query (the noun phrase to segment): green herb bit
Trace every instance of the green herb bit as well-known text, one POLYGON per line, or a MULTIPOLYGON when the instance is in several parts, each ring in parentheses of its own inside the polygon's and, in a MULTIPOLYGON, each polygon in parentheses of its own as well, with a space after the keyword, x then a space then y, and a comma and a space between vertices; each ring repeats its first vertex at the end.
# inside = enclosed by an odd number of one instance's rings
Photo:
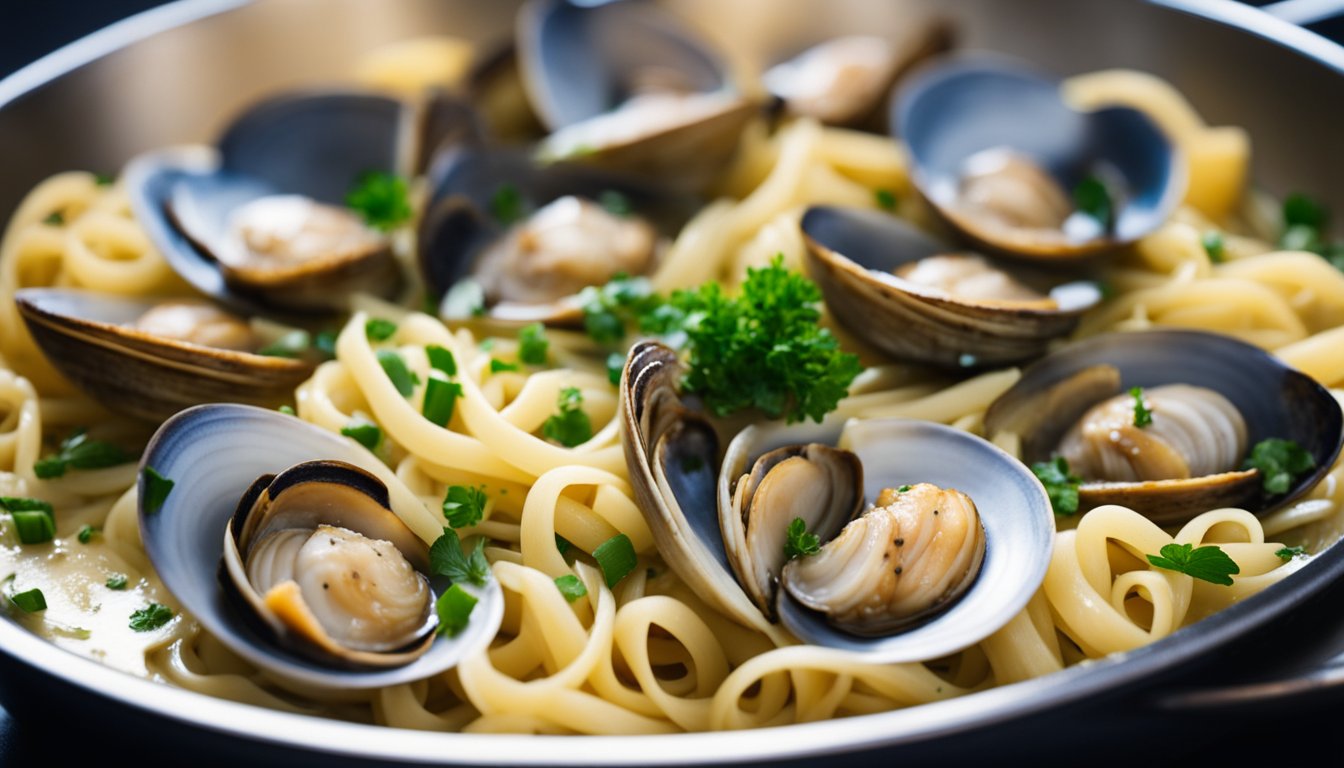
POLYGON ((1306 251, 1322 254, 1326 248, 1319 230, 1305 225, 1293 225, 1286 228, 1280 237, 1278 247, 1283 250, 1306 251))
POLYGON ((1292 440, 1269 438, 1256 443, 1241 468, 1259 470, 1262 476, 1262 486, 1265 493, 1272 495, 1279 495, 1287 492, 1298 478, 1314 469, 1316 465, 1315 459, 1310 452, 1292 440))
POLYGON ((409 370, 403 358, 396 351, 385 349, 376 351, 376 357, 383 370, 399 393, 404 397, 409 397, 413 392, 415 387, 419 382, 419 377, 409 370))
POLYGON ((1114 226, 1114 207, 1111 193, 1103 181, 1095 175, 1089 175, 1078 183, 1073 192, 1074 202, 1078 211, 1096 220, 1104 230, 1109 232, 1114 226))
POLYGON ((786 529, 786 541, 784 545, 784 553, 787 559, 791 560, 800 557, 816 554, 820 548, 820 543, 818 535, 807 532, 806 522, 800 517, 795 517, 786 529))
POLYGON ((296 416, 295 408, 287 404, 283 404, 277 407, 277 411, 282 414, 290 416, 296 416))
POLYGON ((365 329, 367 338, 376 342, 381 342, 390 339, 396 332, 398 328, 397 324, 391 321, 380 318, 371 318, 365 322, 365 329))
POLYGON ((1040 480, 1046 491, 1055 514, 1061 516, 1075 515, 1079 507, 1079 486, 1082 478, 1071 474, 1067 460, 1061 456, 1055 456, 1050 461, 1034 463, 1031 468, 1036 477, 1040 480))
POLYGON ((137 632, 144 632, 156 630, 168 623, 173 617, 173 612, 168 607, 152 601, 147 607, 131 613, 129 625, 131 629, 137 632))
POLYGON ((0 496, 0 510, 12 512, 37 511, 53 515, 54 509, 50 503, 38 499, 22 497, 10 497, 0 496))
POLYGON ((41 544, 52 541, 55 536, 55 522, 52 513, 41 511, 17 511, 11 513, 11 518, 21 543, 27 545, 41 544))
POLYGON ((68 468, 83 469, 99 469, 127 463, 132 459, 121 449, 115 445, 102 441, 88 439, 85 429, 81 428, 76 430, 61 443, 56 454, 42 458, 34 464, 34 472, 39 478, 48 479, 63 476, 68 468))
POLYGON ((143 469, 141 475, 141 490, 144 508, 149 513, 157 513, 165 502, 175 485, 174 481, 164 476, 152 467, 147 465, 143 469))
POLYGON ((341 429, 341 434, 355 440, 369 450, 376 453, 383 440, 382 428, 360 415, 356 414, 347 425, 341 429))
POLYGON ((909 484, 900 486, 897 490, 898 493, 903 493, 907 492, 913 488, 909 484))
POLYGON ((1219 230, 1209 230, 1204 233, 1201 240, 1204 249, 1210 261, 1215 264, 1224 263, 1226 260, 1226 249, 1224 236, 1219 230))
POLYGON ((490 205, 491 212, 499 224, 507 226, 515 223, 525 217, 525 208, 523 199, 517 187, 509 182, 498 186, 491 198, 490 205))
POLYGON ((558 552, 563 556, 573 545, 569 541, 557 534, 555 534, 555 541, 558 552))
POLYGON ((436 345, 429 345, 426 349, 426 354, 431 367, 450 377, 457 375, 457 367, 453 353, 446 348, 436 345))
POLYGON ((586 587, 582 581, 576 576, 572 574, 565 574, 555 579, 556 586, 560 592, 568 602, 572 603, 578 599, 584 597, 588 594, 586 587))
POLYGON ((894 193, 890 189, 881 188, 874 190, 874 198, 877 205, 883 210, 890 212, 894 212, 897 204, 897 199, 894 193))
POLYGON ((543 435, 548 439, 567 447, 571 448, 591 440, 593 434, 591 421, 587 413, 582 410, 583 397, 581 391, 573 386, 561 389, 557 399, 559 412, 547 418, 542 428, 543 435))
POLYGON ((431 569, 434 573, 445 576, 456 582, 466 582, 481 586, 485 585, 490 574, 490 566, 484 554, 485 537, 480 537, 469 555, 463 550, 458 534, 452 528, 444 528, 442 536, 434 542, 430 549, 430 557, 431 569))
POLYGON ((101 532, 99 528, 89 524, 84 524, 79 530, 76 537, 79 543, 84 544, 88 544, 94 536, 101 532))
POLYGON ((519 364, 511 363, 494 358, 490 359, 489 369, 491 373, 510 372, 515 372, 520 370, 519 364))
POLYGON ((525 364, 537 366, 543 365, 547 362, 549 342, 546 338, 544 326, 539 322, 523 327, 519 332, 518 338, 519 346, 518 358, 525 364))
POLYGON ((614 386, 619 386, 623 373, 626 361, 626 355, 618 352, 612 352, 606 359, 606 369, 610 383, 614 386))
POLYGON ((360 214, 368 226, 383 231, 391 231, 411 220, 413 213, 409 200, 409 188, 406 180, 394 174, 378 172, 369 172, 360 176, 355 186, 346 197, 347 206, 360 214))
POLYGON ((64 214, 60 211, 53 212, 43 219, 43 223, 54 226, 62 226, 65 222, 64 214))
POLYGON ((612 588, 629 574, 637 565, 637 559, 632 542, 626 534, 617 534, 598 546, 592 553, 603 573, 605 582, 608 588, 612 588))
POLYGON ((488 499, 483 487, 454 485, 448 488, 442 506, 442 511, 450 526, 454 529, 475 526, 481 522, 488 499))
POLYGON ((311 347, 311 338, 309 332, 302 330, 293 330, 282 335, 270 343, 258 349, 257 353, 264 356, 279 357, 294 359, 302 356, 311 347))
POLYGON ((468 626, 470 616, 478 602, 477 598, 466 591, 458 584, 454 584, 436 600, 435 607, 436 613, 439 620, 439 625, 436 631, 438 635, 456 636, 468 626))
POLYGON ((670 300, 687 318, 684 325, 689 351, 689 372, 682 382, 684 390, 701 396, 708 408, 722 417, 753 406, 771 418, 784 417, 790 423, 810 418, 819 422, 835 408, 863 367, 856 355, 844 353, 830 331, 820 326, 820 290, 810 281, 784 267, 782 253, 768 267, 749 269, 740 296, 729 298, 717 282, 707 283, 695 291, 677 291, 670 300))
POLYGON ((34 588, 28 590, 7 595, 8 600, 23 612, 30 614, 46 610, 47 606, 44 595, 40 589, 34 588))
POLYGON ((425 418, 440 427, 446 427, 453 417, 456 402, 462 395, 462 387, 460 383, 450 382, 435 375, 431 374, 427 380, 422 412, 425 418))
POLYGON ((110 577, 106 580, 105 585, 108 589, 118 591, 126 589, 128 582, 127 575, 117 573, 110 577))
POLYGON ((323 359, 334 359, 336 356, 336 343, 338 336, 336 332, 329 330, 325 330, 319 332, 313 336, 312 343, 312 348, 317 351, 323 359))
POLYGON ((598 199, 599 203, 605 210, 613 215, 621 217, 629 217, 633 212, 633 207, 627 196, 616 190, 609 190, 601 191, 598 199))
POLYGON ((1286 561, 1292 560, 1295 557, 1306 555, 1306 549, 1302 546, 1296 546, 1288 547, 1286 546, 1276 550, 1275 555, 1280 558, 1286 561))
POLYGON ((109 174, 101 173, 97 173, 93 175, 96 186, 104 187, 112 185, 115 181, 115 177, 109 174))
POLYGON ((1310 227, 1319 230, 1325 227, 1328 217, 1325 207, 1312 198, 1302 193, 1293 193, 1286 197, 1283 204, 1282 214, 1285 227, 1300 226, 1310 227))
POLYGON ((1135 386, 1129 390, 1129 395, 1134 399, 1133 418, 1133 426, 1140 428, 1146 427, 1152 425, 1152 412, 1145 402, 1143 388, 1135 386))
POLYGON ((1164 545, 1160 551, 1160 556, 1146 555, 1149 562, 1156 567, 1183 573, 1197 579, 1224 586, 1229 586, 1233 584, 1232 576, 1240 573, 1239 565, 1216 545, 1208 545, 1195 548, 1190 544, 1173 544, 1164 545))
POLYGON ((638 327, 646 333, 662 333, 666 331, 659 325, 668 325, 655 314, 664 306, 663 299, 654 294, 647 278, 618 274, 602 287, 590 286, 579 293, 579 300, 584 312, 585 329, 591 338, 602 344, 615 345, 623 341, 628 327, 638 327))

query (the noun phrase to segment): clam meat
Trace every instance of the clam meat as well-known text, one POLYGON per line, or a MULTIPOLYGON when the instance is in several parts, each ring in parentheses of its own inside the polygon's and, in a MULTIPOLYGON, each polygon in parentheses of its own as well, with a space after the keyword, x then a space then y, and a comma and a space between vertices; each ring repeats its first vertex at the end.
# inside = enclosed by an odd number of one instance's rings
POLYGON ((1058 302, 992 265, 984 257, 974 254, 959 253, 930 256, 897 267, 892 273, 905 280, 945 292, 951 296, 972 299, 1039 303, 1044 308, 1056 308, 1058 302))
POLYGON ((224 560, 228 586, 270 626, 282 640, 324 662, 375 667, 404 665, 427 651, 437 626, 433 592, 427 578, 411 561, 427 567, 427 548, 388 507, 386 490, 377 479, 355 466, 333 461, 302 462, 278 474, 263 476, 245 493, 225 533, 224 560))
POLYGON ((131 325, 134 329, 157 337, 190 343, 213 348, 240 351, 254 351, 258 346, 258 341, 249 324, 241 318, 214 305, 203 301, 175 300, 157 304, 135 319, 131 325))
POLYGON ((857 635, 878 635, 891 633, 931 615, 960 597, 977 578, 986 550, 985 536, 975 504, 965 493, 925 483, 883 489, 871 507, 813 554, 792 559, 783 569, 782 584, 789 594, 808 608, 825 614, 832 624, 857 635))
POLYGON ((548 303, 577 293, 585 287, 604 284, 617 274, 639 275, 648 272, 654 264, 659 244, 658 234, 650 223, 640 217, 617 215, 596 202, 568 194, 551 202, 509 230, 483 253, 475 272, 490 303, 507 302, 530 304, 548 303))
POLYGON ((1092 407, 1064 436, 1058 451, 1076 474, 1089 479, 1130 482, 1198 477, 1235 470, 1248 451, 1246 420, 1228 399, 1212 389, 1179 384, 1151 388, 1138 394, 1120 394, 1092 407), (1141 406, 1149 411, 1151 422, 1137 426, 1134 412, 1141 406))

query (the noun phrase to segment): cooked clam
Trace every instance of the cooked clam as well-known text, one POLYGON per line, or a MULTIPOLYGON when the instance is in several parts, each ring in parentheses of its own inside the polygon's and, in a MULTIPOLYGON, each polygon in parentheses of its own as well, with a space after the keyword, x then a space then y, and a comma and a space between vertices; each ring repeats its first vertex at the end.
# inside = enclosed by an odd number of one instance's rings
POLYGON ((884 489, 869 509, 821 547, 817 553, 792 560, 783 568, 781 582, 791 597, 803 605, 826 616, 832 624, 853 634, 879 636, 900 630, 934 614, 959 599, 977 578, 985 554, 985 538, 975 503, 967 495, 955 489, 944 489, 925 483, 884 489))
POLYGON ((536 112, 554 133, 537 148, 543 158, 576 160, 633 173, 679 179, 694 185, 722 166, 736 149, 741 131, 757 108, 732 90, 722 62, 695 35, 658 7, 638 2, 583 4, 569 0, 532 0, 519 15, 518 41, 524 81, 536 112))
POLYGON ((367 689, 424 679, 455 665, 460 659, 487 646, 502 620, 503 596, 495 580, 479 588, 467 583, 457 584, 478 600, 466 628, 455 636, 436 636, 433 599, 449 586, 444 578, 427 575, 427 543, 439 534, 441 522, 375 457, 357 444, 275 411, 237 405, 207 405, 183 411, 163 424, 141 460, 140 519, 142 541, 157 573, 185 610, 235 653, 282 682, 320 689, 367 689), (158 508, 149 505, 145 484, 146 467, 175 483, 158 508))
POLYGON ((1125 505, 1164 525, 1176 525, 1208 509, 1230 506, 1261 513, 1280 507, 1306 492, 1331 468, 1344 440, 1344 418, 1335 397, 1313 380, 1259 349, 1225 336, 1193 331, 1149 331, 1098 336, 1059 350, 1026 369, 1020 381, 993 404, 986 415, 986 432, 1017 434, 1025 463, 1040 462, 1060 454, 1083 481, 1079 489, 1079 512, 1109 503, 1125 505), (1290 439, 1306 449, 1316 462, 1313 470, 1297 478, 1284 494, 1266 494, 1259 470, 1241 468, 1249 447, 1269 438, 1290 439), (1151 420, 1135 416, 1140 404, 1151 420))
POLYGON ((340 310, 353 290, 391 297, 403 281, 387 235, 370 228, 344 206, 347 195, 368 172, 406 173, 420 152, 414 143, 437 147, 449 135, 471 134, 470 116, 460 108, 428 106, 419 113, 396 99, 361 93, 329 92, 278 97, 259 104, 235 120, 214 147, 191 147, 152 152, 130 162, 124 177, 137 217, 174 269, 197 289, 220 302, 251 311, 316 313, 340 310))
POLYGON ((313 372, 312 361, 256 354, 258 342, 249 325, 238 317, 200 301, 153 302, 74 290, 33 288, 17 291, 15 301, 21 315, 41 350, 68 379, 111 410, 158 422, 188 406, 209 402, 241 402, 273 407, 292 398, 294 389, 313 372))
MULTIPOLYGON (((1042 486, 1026 468, 984 440, 940 425, 900 420, 860 422, 748 427, 730 441, 716 481, 714 470, 718 442, 712 423, 682 400, 675 389, 682 373, 674 351, 647 341, 633 348, 622 378, 622 438, 637 500, 670 567, 701 596, 742 624, 770 632, 770 620, 750 595, 765 594, 783 626, 803 641, 865 653, 872 661, 893 662, 932 659, 971 645, 1004 624, 1025 605, 1043 579, 1053 541, 1053 517, 1042 486), (888 634, 875 637, 804 605, 776 583, 788 568, 776 548, 794 516, 817 521, 815 533, 837 542, 864 498, 882 500, 882 491, 924 482, 959 490, 976 501, 987 545, 978 574, 966 559, 945 558, 948 590, 932 587, 930 597, 897 621, 878 611, 870 615, 888 634)), ((883 568, 870 574, 875 588, 888 573, 883 568)), ((807 591, 813 579, 799 576, 798 588, 807 591)), ((880 550, 889 542, 872 542, 880 550)))
MULTIPOLYGON (((617 274, 646 275, 656 268, 663 245, 691 216, 699 199, 596 169, 566 164, 538 165, 526 153, 465 148, 441 157, 431 172, 434 194, 418 232, 420 268, 432 295, 442 295, 465 279, 480 288, 486 315, 501 321, 562 323, 578 321, 581 316, 576 294, 586 286, 604 284, 617 274)), ((450 300, 443 311, 450 318, 477 311, 477 306, 459 306, 450 300)))
POLYGON ((788 114, 812 117, 826 124, 882 130, 886 117, 886 104, 894 85, 901 76, 929 57, 948 50, 952 43, 951 27, 945 23, 936 21, 907 26, 899 38, 864 35, 847 35, 826 40, 767 70, 762 77, 763 85, 781 102, 788 114))
POLYGON ((310 461, 258 478, 243 496, 224 534, 225 584, 276 633, 277 637, 322 662, 369 667, 399 666, 410 662, 428 650, 437 627, 432 588, 424 573, 428 568, 428 547, 391 511, 383 483, 353 465, 330 461, 310 461))
POLYGON ((912 155, 915 185, 943 219, 979 248, 1025 259, 1077 259, 1134 242, 1163 223, 1183 196, 1186 179, 1184 160, 1161 129, 1139 110, 1117 107, 1082 113, 1069 107, 1061 97, 1060 84, 1007 57, 959 54, 921 72, 902 86, 891 120, 912 155))
POLYGON ((1054 273, 1040 274, 1024 267, 1001 264, 973 254, 956 254, 907 223, 881 212, 820 206, 807 209, 800 224, 807 247, 805 262, 808 273, 821 289, 830 311, 850 330, 895 357, 953 367, 975 367, 1009 364, 1043 355, 1051 341, 1072 331, 1083 312, 1101 300, 1097 285, 1054 273))

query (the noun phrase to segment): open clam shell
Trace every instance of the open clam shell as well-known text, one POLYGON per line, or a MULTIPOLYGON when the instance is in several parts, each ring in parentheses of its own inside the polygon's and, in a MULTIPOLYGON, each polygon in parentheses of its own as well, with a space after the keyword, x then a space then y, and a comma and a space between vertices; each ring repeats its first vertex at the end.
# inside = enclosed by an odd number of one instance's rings
POLYGON ((739 433, 728 446, 717 483, 720 509, 731 512, 733 485, 759 456, 788 445, 815 443, 836 445, 857 455, 864 468, 862 496, 872 503, 883 489, 923 483, 960 490, 976 502, 987 545, 977 578, 958 599, 903 632, 886 636, 858 636, 836 628, 781 588, 775 598, 780 622, 804 642, 863 653, 874 662, 893 663, 934 659, 973 645, 1003 626, 1024 607, 1043 581, 1054 540, 1054 519, 1046 493, 1032 473, 1003 451, 974 435, 934 423, 896 419, 845 422, 834 417, 821 424, 752 426, 739 433))
POLYGON ((636 499, 669 566, 701 597, 741 624, 769 632, 771 623, 735 578, 723 530, 734 525, 733 485, 760 456, 776 449, 810 443, 836 444, 858 455, 864 466, 863 495, 874 500, 883 487, 926 482, 962 489, 979 504, 988 546, 979 576, 963 597, 927 622, 895 636, 861 637, 833 628, 824 618, 788 597, 776 597, 780 621, 802 641, 863 653, 875 663, 933 659, 969 646, 995 631, 1019 612, 1042 582, 1053 544, 1054 520, 1048 498, 1038 480, 1018 461, 982 439, 940 425, 896 419, 846 425, 835 417, 820 425, 749 427, 732 440, 720 465, 714 426, 676 392, 682 371, 674 351, 653 341, 634 346, 624 369, 621 388, 622 441, 636 499))
POLYGON ((914 166, 913 182, 947 222, 978 247, 1026 259, 1077 259, 1131 243, 1161 225, 1182 198, 1186 182, 1185 162, 1171 141, 1150 118, 1135 109, 1116 107, 1081 113, 1064 104, 1058 82, 1009 57, 977 54, 950 56, 907 79, 893 108, 893 124, 910 151, 914 166), (1089 175, 1110 181, 1112 226, 1076 210, 1056 227, 1006 226, 966 208, 961 199, 963 182, 976 160, 988 161, 991 153, 1005 153, 1031 161, 1047 174, 1044 183, 1057 185, 1065 206, 1073 207, 1069 195, 1089 175))
POLYGON ((1104 504, 1122 504, 1163 525, 1177 525, 1204 511, 1225 506, 1242 507, 1258 514, 1283 506, 1309 490, 1331 469, 1344 441, 1344 416, 1336 399, 1317 382, 1268 353, 1231 337, 1198 331, 1164 330, 1112 334, 1088 339, 1061 349, 1024 370, 1022 378, 990 407, 985 419, 987 433, 1014 432, 1020 437, 1023 462, 1046 461, 1058 449, 1066 432, 1093 406, 1132 387, 1152 388, 1173 383, 1206 388, 1222 395, 1239 411, 1245 422, 1248 447, 1268 438, 1291 439, 1307 450, 1315 460, 1314 470, 1298 478, 1284 494, 1265 496, 1258 471, 1238 469, 1193 478, 1136 482, 1084 481, 1079 489, 1080 512, 1104 504))
POLYGON ((146 153, 129 163, 125 176, 134 211, 152 240, 179 274, 202 293, 239 309, 320 313, 343 309, 347 295, 357 290, 390 297, 401 285, 401 275, 387 237, 366 227, 356 215, 344 208, 346 196, 366 173, 407 173, 424 146, 438 146, 452 135, 467 136, 474 130, 469 111, 439 100, 418 112, 395 98, 356 92, 296 93, 267 100, 240 116, 221 136, 216 147, 186 147, 146 153), (265 249, 267 257, 257 258, 254 249, 265 249))
POLYGON ((548 159, 572 159, 651 177, 667 173, 693 186, 727 161, 736 148, 741 131, 757 107, 733 91, 724 65, 702 40, 655 5, 627 0, 593 4, 562 0, 533 0, 519 12, 517 38, 525 86, 537 112, 554 133, 537 148, 548 159))
POLYGON ((75 290, 30 288, 16 292, 16 305, 35 341, 63 375, 111 410, 158 422, 189 406, 210 402, 240 402, 272 407, 292 399, 295 388, 311 374, 314 365, 305 361, 206 346, 162 337, 130 326, 156 303, 75 290))
MULTIPOLYGON (((1082 313, 1100 301, 1101 293, 1096 284, 1055 274, 1028 276, 1052 302, 968 298, 903 279, 892 272, 903 265, 951 250, 894 216, 875 211, 819 206, 807 209, 800 224, 807 247, 805 263, 809 276, 819 284, 829 309, 848 329, 895 357, 953 367, 977 367, 1010 364, 1041 356, 1051 341, 1068 333, 1076 326, 1082 313)), ((996 265, 1026 275, 1024 269, 996 265)))
MULTIPOLYGON (((154 436, 142 460, 140 522, 142 540, 155 569, 177 600, 204 628, 245 660, 283 680, 322 689, 370 689, 424 679, 445 670, 488 645, 502 621, 504 599, 498 583, 491 579, 483 589, 466 583, 459 585, 479 600, 467 627, 456 636, 437 638, 425 653, 402 667, 336 669, 275 641, 266 627, 241 610, 220 585, 219 576, 225 533, 241 497, 258 478, 306 461, 334 460, 361 467, 385 482, 391 510, 406 521, 420 503, 375 457, 354 443, 284 414, 243 405, 207 405, 189 409, 168 420, 154 436), (145 506, 144 468, 148 467, 175 483, 158 510, 145 506)), ((431 579, 437 595, 445 587, 443 581, 431 579)))
MULTIPOLYGON (((630 208, 626 218, 644 220, 662 237, 671 238, 702 204, 698 197, 622 175, 574 164, 541 165, 525 152, 464 147, 440 156, 430 172, 433 194, 419 229, 418 256, 421 273, 432 294, 441 295, 459 281, 472 276, 482 265, 481 259, 488 247, 504 236, 513 223, 498 220, 495 199, 505 190, 514 194, 524 215, 568 195, 596 202, 605 194, 617 193, 630 208)), ((495 320, 519 323, 540 321, 555 324, 580 322, 582 309, 573 295, 542 303, 500 302, 487 299, 485 313, 495 320)))

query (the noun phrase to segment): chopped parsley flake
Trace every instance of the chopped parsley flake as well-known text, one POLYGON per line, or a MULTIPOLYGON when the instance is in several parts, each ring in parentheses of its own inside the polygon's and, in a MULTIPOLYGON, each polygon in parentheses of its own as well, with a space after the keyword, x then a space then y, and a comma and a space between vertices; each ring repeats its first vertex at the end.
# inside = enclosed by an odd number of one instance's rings
POLYGON ((381 428, 361 415, 356 414, 347 425, 341 429, 341 434, 355 440, 369 450, 376 452, 382 443, 383 435, 381 428))
POLYGON ((573 602, 587 595, 587 589, 581 580, 576 576, 572 574, 566 574, 554 579, 558 589, 568 602, 573 602))
POLYGON ((1204 233, 1201 241, 1204 249, 1210 261, 1216 264, 1222 263, 1226 261, 1226 250, 1224 236, 1219 230, 1209 230, 1204 233))
POLYGON ((144 632, 156 630, 168 623, 173 618, 173 612, 167 607, 159 603, 151 602, 146 608, 138 610, 131 614, 129 625, 131 629, 137 632, 144 632))
POLYGON ((457 367, 454 355, 449 349, 436 345, 428 345, 425 351, 431 367, 450 377, 457 375, 457 367))
POLYGON ((1279 549, 1275 552, 1276 556, 1286 561, 1293 559, 1295 557, 1307 555, 1304 547, 1298 546, 1288 547, 1286 546, 1279 549))
POLYGON ((1256 444, 1243 464, 1243 469, 1258 469, 1262 476, 1262 486, 1265 493, 1272 495, 1278 495, 1286 493, 1297 479, 1315 468, 1316 462, 1312 454, 1294 441, 1277 438, 1268 438, 1256 444))
POLYGON ((510 372, 515 372, 520 370, 519 366, 515 363, 511 363, 494 358, 491 358, 489 368, 491 373, 510 372))
POLYGON ((427 380, 422 412, 426 419, 439 426, 446 426, 451 420, 454 413, 457 399, 462 396, 462 387, 459 383, 451 382, 441 378, 436 373, 430 375, 427 380))
POLYGON ((784 553, 787 559, 791 560, 800 557, 816 554, 820 548, 819 536, 807 531, 806 522, 800 517, 795 517, 788 526, 786 530, 786 540, 784 546, 784 553))
POLYGON ((144 495, 144 509, 150 513, 157 513, 162 506, 175 486, 174 481, 164 476, 152 467, 147 465, 142 469, 142 491, 144 495))
POLYGON ((409 190, 407 181, 398 175, 378 172, 370 172, 362 175, 346 198, 347 206, 360 214, 368 226, 383 231, 390 231, 410 221, 414 214, 409 201, 409 190))
POLYGON ((1232 575, 1240 574, 1239 566, 1217 545, 1208 545, 1195 548, 1190 544, 1177 544, 1173 543, 1162 547, 1158 556, 1150 554, 1146 556, 1149 562, 1156 567, 1183 573, 1197 579, 1224 586, 1233 585, 1232 575))
POLYGON ((1089 175, 1078 183, 1073 192, 1074 202, 1078 211, 1096 220, 1104 230, 1108 232, 1114 228, 1114 220, 1115 212, 1111 193, 1103 181, 1095 175, 1089 175))
POLYGON ((882 188, 874 190, 874 199, 877 205, 883 210, 890 212, 896 211, 897 199, 895 195, 891 190, 882 188))
POLYGON ((127 586, 128 580, 126 575, 118 573, 110 577, 106 580, 105 585, 108 589, 117 591, 124 590, 127 586))
POLYGON ((1129 395, 1134 399, 1133 414, 1133 426, 1140 428, 1152 425, 1152 412, 1147 405, 1144 398, 1143 388, 1135 386, 1129 390, 1129 395))
POLYGON ((366 335, 370 340, 379 342, 388 340, 395 334, 398 328, 397 324, 391 321, 380 318, 371 318, 366 321, 365 325, 366 335))
POLYGON ((381 349, 376 351, 376 358, 387 376, 402 397, 409 397, 413 392, 415 387, 419 382, 419 377, 409 370, 403 358, 395 350, 381 349))
POLYGON ((80 544, 88 544, 97 533, 101 532, 95 526, 88 524, 84 524, 77 533, 77 539, 80 544))
POLYGON ((455 583, 436 600, 435 608, 439 623, 437 634, 442 635, 455 636, 468 626, 470 617, 478 600, 459 585, 455 583))
POLYGON ((539 322, 523 327, 520 331, 518 337, 519 347, 518 358, 525 364, 537 366, 543 365, 547 362, 549 342, 546 338, 544 326, 539 322))
POLYGON ((548 439, 567 447, 573 447, 588 441, 593 435, 590 417, 582 409, 583 397, 581 391, 574 387, 566 387, 560 391, 557 399, 559 411, 546 420, 542 428, 543 435, 548 439))
POLYGON ((517 187, 513 184, 505 183, 496 188, 490 202, 491 213, 500 225, 507 226, 515 223, 525 217, 525 207, 523 199, 517 187))
POLYGON ((1034 463, 1031 467, 1032 471, 1044 486, 1055 514, 1065 516, 1076 514, 1079 508, 1079 487, 1082 479, 1071 474, 1067 460, 1061 456, 1055 456, 1050 461, 1034 463))
POLYGON ((456 485, 448 487, 442 506, 442 513, 452 528, 461 528, 475 526, 482 520, 488 498, 483 487, 476 487, 456 485))

